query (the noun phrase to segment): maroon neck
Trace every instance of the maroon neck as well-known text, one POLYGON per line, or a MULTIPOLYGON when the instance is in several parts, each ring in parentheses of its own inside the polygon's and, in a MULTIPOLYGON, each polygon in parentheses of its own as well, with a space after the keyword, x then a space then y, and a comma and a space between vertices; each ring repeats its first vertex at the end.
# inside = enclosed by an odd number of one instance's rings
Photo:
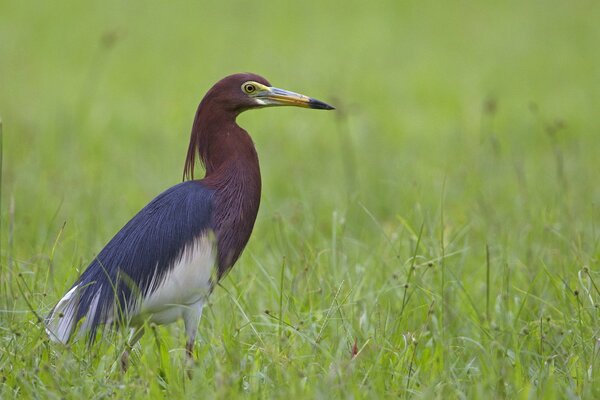
POLYGON ((221 109, 215 110, 203 100, 196 115, 192 130, 184 174, 185 177, 193 178, 194 161, 197 153, 206 170, 202 184, 215 191, 213 204, 212 225, 218 240, 219 277, 226 273, 240 255, 248 240, 252 231, 260 203, 261 181, 258 157, 253 143, 248 133, 235 122, 236 112, 225 112, 221 109))

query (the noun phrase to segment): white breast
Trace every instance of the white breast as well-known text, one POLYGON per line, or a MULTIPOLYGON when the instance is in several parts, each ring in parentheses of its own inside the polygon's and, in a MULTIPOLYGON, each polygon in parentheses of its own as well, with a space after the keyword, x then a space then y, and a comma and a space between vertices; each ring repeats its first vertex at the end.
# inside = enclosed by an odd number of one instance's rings
POLYGON ((183 316, 183 313, 193 305, 204 300, 210 294, 211 279, 215 270, 216 254, 214 235, 208 234, 200 237, 185 249, 181 258, 172 268, 170 272, 164 277, 157 288, 150 294, 141 300, 138 317, 134 320, 145 319, 160 324, 168 324, 183 316))

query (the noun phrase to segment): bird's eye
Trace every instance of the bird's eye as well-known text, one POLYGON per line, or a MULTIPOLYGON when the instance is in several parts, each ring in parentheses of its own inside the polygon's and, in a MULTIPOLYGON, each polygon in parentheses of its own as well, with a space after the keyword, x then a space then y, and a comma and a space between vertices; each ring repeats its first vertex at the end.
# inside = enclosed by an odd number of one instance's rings
POLYGON ((248 94, 251 94, 255 92, 256 91, 256 87, 254 84, 250 83, 245 83, 242 87, 243 91, 248 94))

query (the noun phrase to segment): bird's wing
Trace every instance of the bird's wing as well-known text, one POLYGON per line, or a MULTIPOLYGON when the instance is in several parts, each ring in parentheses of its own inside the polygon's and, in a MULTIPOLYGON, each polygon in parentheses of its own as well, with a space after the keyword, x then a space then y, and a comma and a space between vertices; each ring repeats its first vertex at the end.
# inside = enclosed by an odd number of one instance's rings
MULTIPOLYGON (((80 328, 81 333, 89 331, 90 342, 94 340, 97 329, 101 324, 126 321, 136 316, 144 307, 144 300, 157 301, 167 301, 164 288, 169 274, 185 265, 185 279, 194 274, 191 270, 194 255, 190 256, 193 249, 206 244, 213 245, 211 225, 213 191, 198 181, 188 181, 177 185, 160 194, 128 222, 107 244, 66 294, 53 309, 47 319, 47 329, 51 339, 66 343, 80 320, 85 319, 80 328)), ((212 257, 210 249, 207 256, 212 257)))

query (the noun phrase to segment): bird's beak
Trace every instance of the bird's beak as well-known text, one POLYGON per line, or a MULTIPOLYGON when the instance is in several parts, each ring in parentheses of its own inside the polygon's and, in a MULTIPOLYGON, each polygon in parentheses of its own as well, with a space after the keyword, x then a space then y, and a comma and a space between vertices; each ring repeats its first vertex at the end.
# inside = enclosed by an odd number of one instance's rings
POLYGON ((300 94, 286 90, 274 87, 268 87, 264 86, 262 91, 257 94, 255 98, 262 106, 293 106, 316 109, 332 110, 336 108, 319 100, 300 94))

